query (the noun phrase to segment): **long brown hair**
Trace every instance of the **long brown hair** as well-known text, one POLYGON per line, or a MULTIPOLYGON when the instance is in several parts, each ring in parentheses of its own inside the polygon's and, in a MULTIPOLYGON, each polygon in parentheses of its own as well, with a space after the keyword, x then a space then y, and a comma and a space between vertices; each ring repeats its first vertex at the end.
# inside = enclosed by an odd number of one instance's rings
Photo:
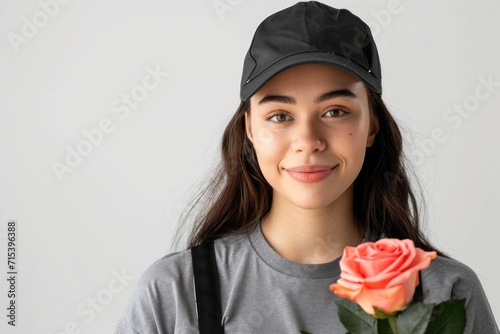
MULTIPOLYGON (((272 201, 272 188, 261 173, 253 146, 245 134, 245 113, 250 113, 250 101, 243 101, 229 122, 223 134, 221 149, 221 161, 209 183, 198 193, 190 207, 181 218, 181 226, 185 227, 188 220, 194 221, 191 233, 188 240, 188 248, 230 234, 246 232, 256 227, 261 218, 269 212, 272 201), (202 208, 194 215, 198 206, 202 208)), ((382 237, 390 237, 402 239, 412 239, 416 246, 428 251, 435 249, 422 233, 419 223, 419 208, 406 171, 403 156, 403 142, 401 133, 397 124, 389 112, 380 95, 369 90, 368 96, 371 113, 379 120, 379 129, 374 144, 367 149, 364 164, 354 183, 353 208, 358 231, 368 240, 374 241, 382 237)))

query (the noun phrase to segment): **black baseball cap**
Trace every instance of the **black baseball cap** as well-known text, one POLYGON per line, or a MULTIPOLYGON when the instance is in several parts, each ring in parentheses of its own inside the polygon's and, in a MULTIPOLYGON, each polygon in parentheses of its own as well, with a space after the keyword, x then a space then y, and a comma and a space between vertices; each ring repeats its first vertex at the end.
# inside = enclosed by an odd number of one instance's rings
POLYGON ((247 100, 267 82, 278 73, 292 66, 308 63, 317 63, 333 65, 357 77, 376 93, 382 94, 381 75, 381 68, 377 48, 369 27, 358 17, 345 9, 337 9, 316 1, 298 3, 266 18, 257 28, 251 44, 244 61, 240 93, 241 100, 247 100))

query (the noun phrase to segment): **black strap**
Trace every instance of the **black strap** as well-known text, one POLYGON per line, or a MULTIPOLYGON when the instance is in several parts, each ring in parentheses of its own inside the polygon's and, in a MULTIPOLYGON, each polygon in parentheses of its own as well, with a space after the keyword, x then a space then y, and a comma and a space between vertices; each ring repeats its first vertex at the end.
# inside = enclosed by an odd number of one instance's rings
POLYGON ((195 246, 191 249, 195 286, 199 333, 202 334, 216 334, 223 333, 222 320, 217 273, 216 263, 214 249, 212 240, 201 245, 195 246))

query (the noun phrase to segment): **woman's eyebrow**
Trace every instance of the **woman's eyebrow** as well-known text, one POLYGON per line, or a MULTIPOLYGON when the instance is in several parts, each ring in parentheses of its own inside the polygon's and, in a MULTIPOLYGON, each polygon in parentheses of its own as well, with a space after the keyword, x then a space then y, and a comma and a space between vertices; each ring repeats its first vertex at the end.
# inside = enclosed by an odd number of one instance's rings
POLYGON ((274 102, 290 104, 296 104, 296 100, 292 97, 288 96, 276 95, 268 95, 270 96, 266 96, 259 101, 258 104, 260 105, 266 103, 274 102))
POLYGON ((315 101, 316 103, 320 103, 325 101, 331 99, 338 97, 344 97, 355 98, 357 97, 355 93, 348 89, 341 89, 337 90, 334 90, 321 95, 322 96, 317 97, 315 101))
MULTIPOLYGON (((325 101, 331 99, 338 97, 344 97, 355 98, 357 97, 355 93, 348 89, 341 89, 337 90, 330 91, 321 95, 315 99, 315 103, 320 103, 325 101)), ((274 102, 289 104, 296 104, 296 100, 293 97, 281 95, 268 95, 261 99, 258 103, 259 105, 267 103, 274 102)))

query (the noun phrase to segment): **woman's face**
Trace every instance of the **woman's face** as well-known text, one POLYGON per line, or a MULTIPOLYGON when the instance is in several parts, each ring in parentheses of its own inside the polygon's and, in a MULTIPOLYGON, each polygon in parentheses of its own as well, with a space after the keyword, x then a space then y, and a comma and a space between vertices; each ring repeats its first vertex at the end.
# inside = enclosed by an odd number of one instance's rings
POLYGON ((256 93, 250 99, 251 112, 246 115, 246 126, 247 136, 253 144, 261 171, 273 190, 274 201, 279 200, 305 209, 324 208, 330 206, 342 196, 352 196, 352 186, 363 164, 366 148, 373 144, 378 127, 376 119, 370 116, 367 92, 364 84, 353 76, 332 66, 319 64, 304 64, 287 69, 274 77, 256 93))

